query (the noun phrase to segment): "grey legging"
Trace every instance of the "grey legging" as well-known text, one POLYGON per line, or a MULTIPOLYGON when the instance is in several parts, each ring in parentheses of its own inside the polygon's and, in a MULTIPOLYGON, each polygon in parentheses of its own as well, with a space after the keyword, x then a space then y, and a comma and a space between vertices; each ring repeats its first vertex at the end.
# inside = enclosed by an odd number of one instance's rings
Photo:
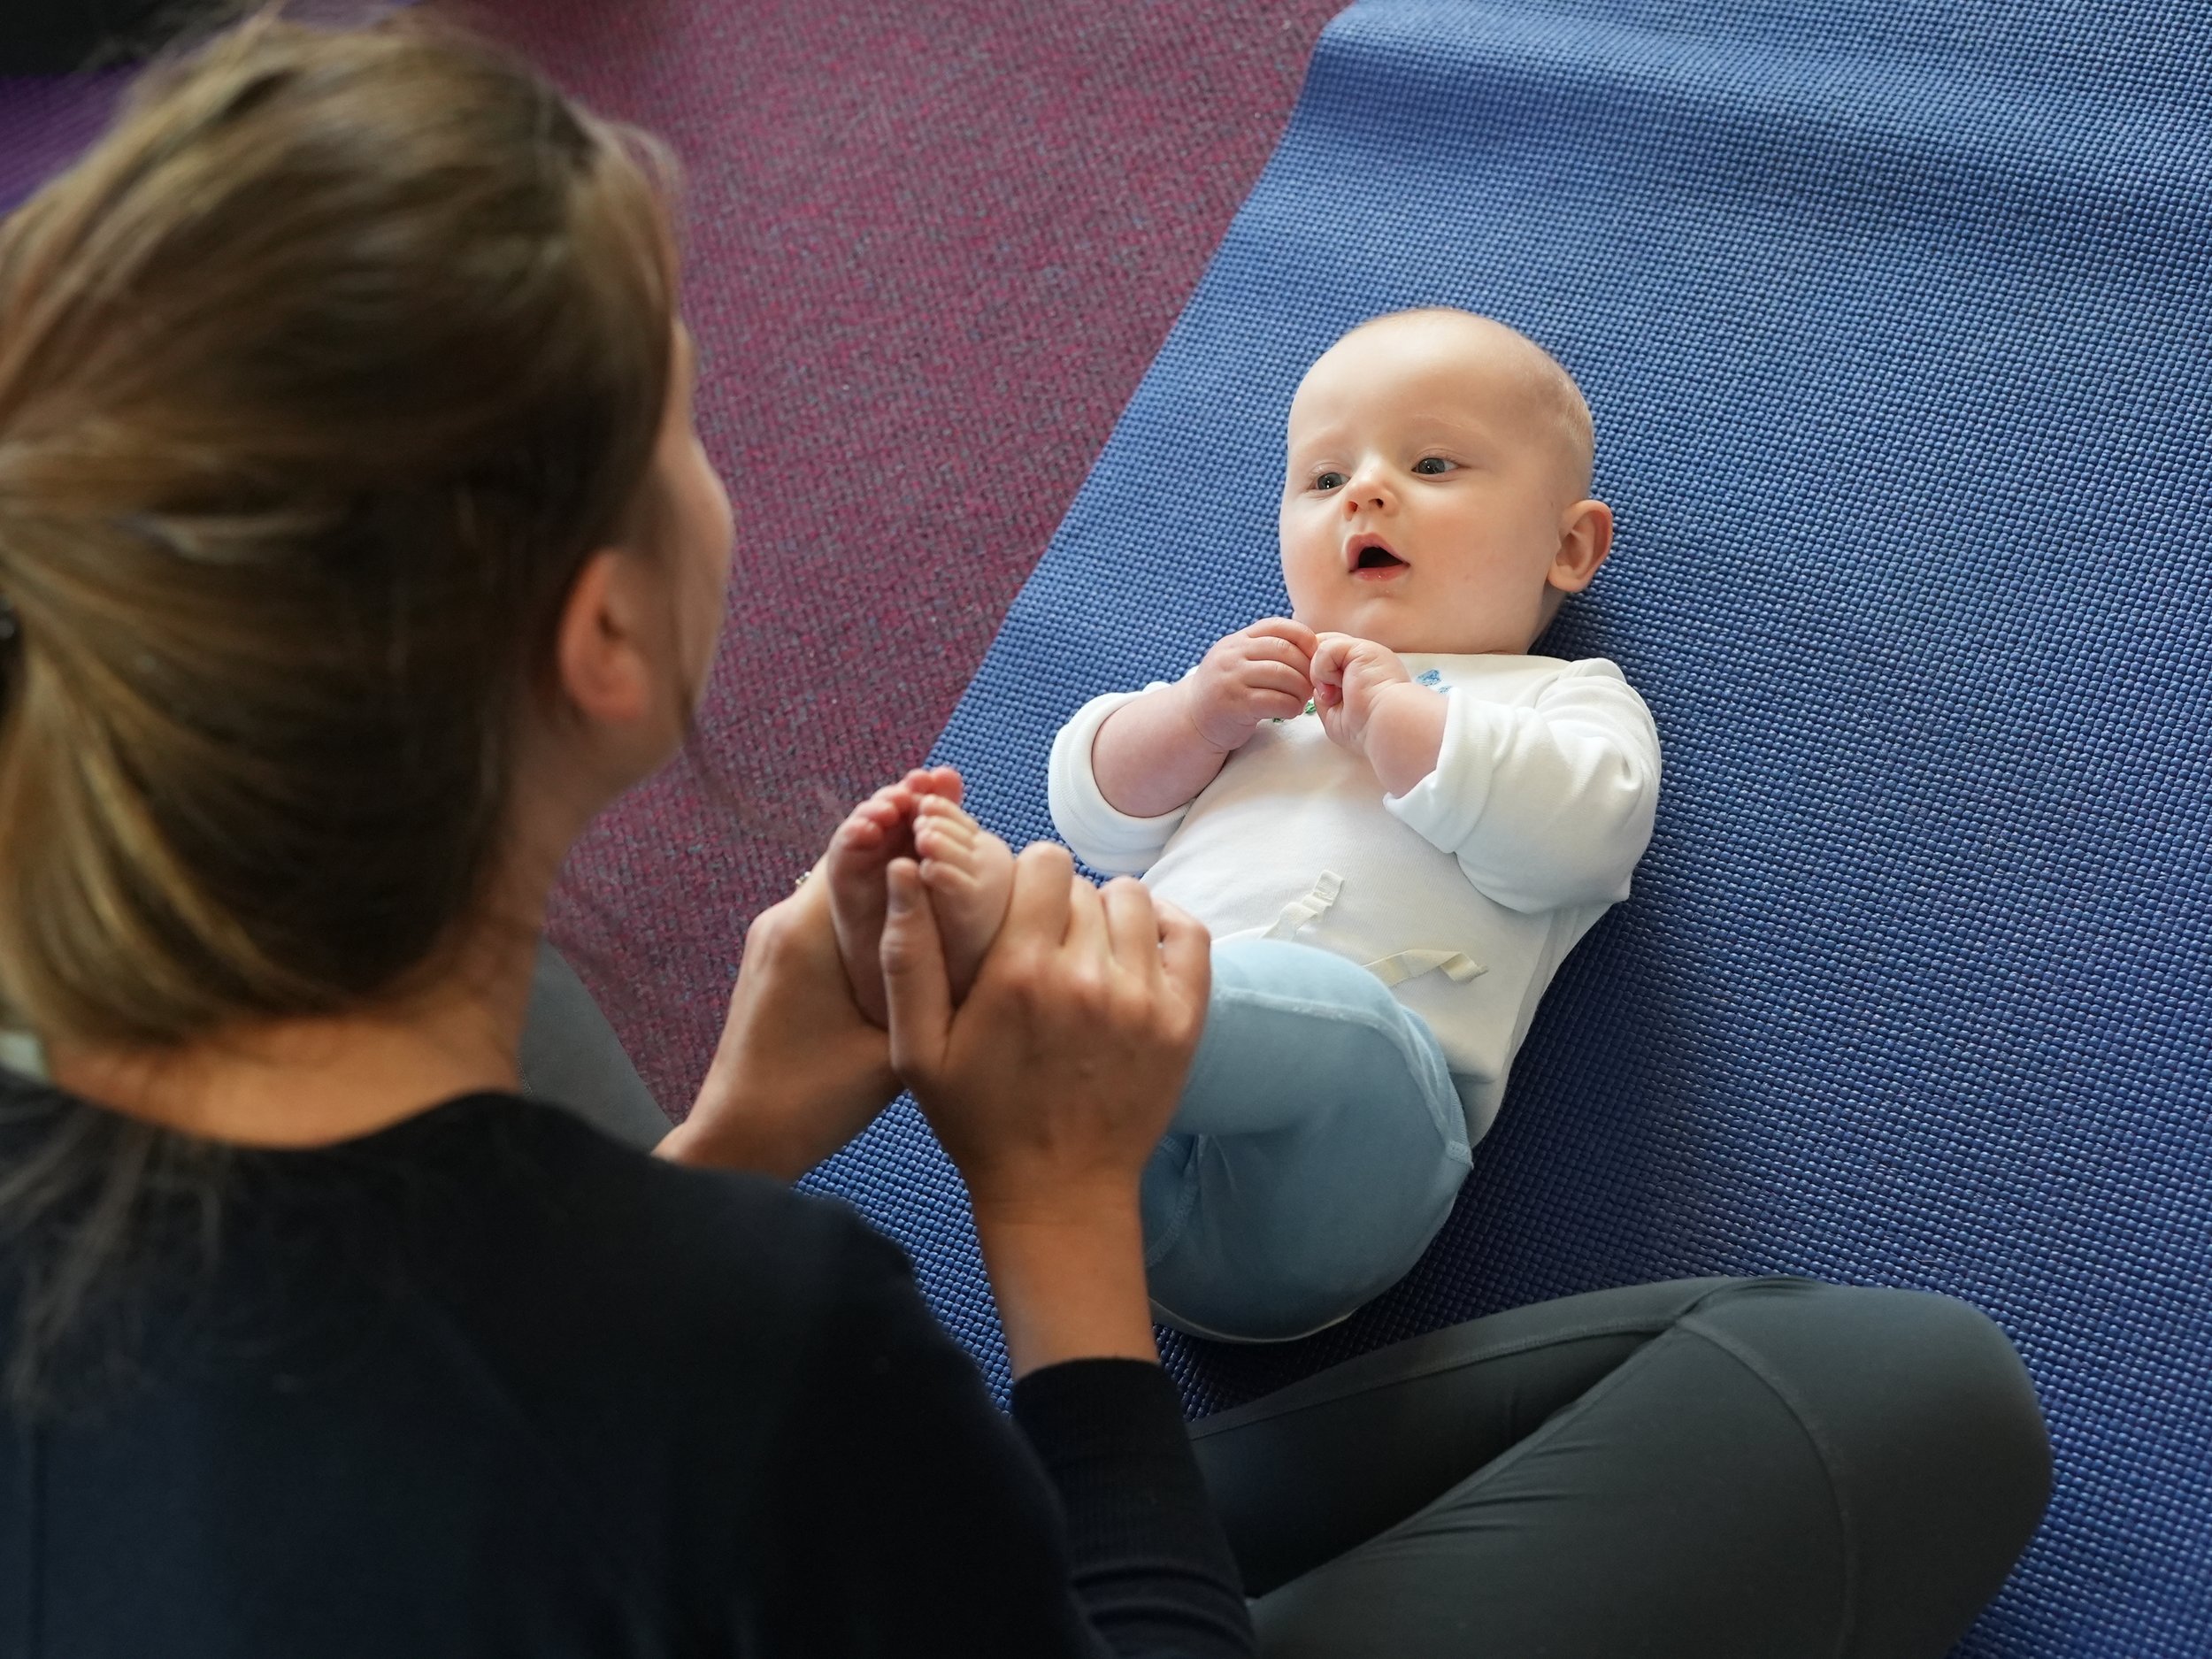
MULTIPOLYGON (((1785 1279, 1702 1279, 1597 1292, 1474 1320, 1371 1353, 1192 1427, 1194 1444, 1244 1572, 1268 1659, 1933 1659, 1947 1650, 2001 1585, 2036 1526, 2050 1488, 2049 1448, 2027 1373, 1997 1326, 1966 1304, 1938 1296, 1785 1279)), ((581 982, 549 950, 542 953, 522 1061, 526 1088, 574 1106, 617 1137, 648 1145, 666 1125, 581 982)))

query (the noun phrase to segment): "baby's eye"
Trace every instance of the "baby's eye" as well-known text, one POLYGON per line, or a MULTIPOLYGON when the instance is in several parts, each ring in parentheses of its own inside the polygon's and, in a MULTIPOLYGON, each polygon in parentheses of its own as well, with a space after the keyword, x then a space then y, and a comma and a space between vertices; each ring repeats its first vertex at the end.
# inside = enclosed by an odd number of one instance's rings
POLYGON ((1423 457, 1416 462, 1411 470, 1417 474, 1432 476, 1440 475, 1454 468, 1455 464, 1444 457, 1431 456, 1423 457))
POLYGON ((1341 472, 1332 470, 1325 470, 1315 475, 1311 487, 1318 490, 1328 491, 1341 488, 1347 480, 1341 472))

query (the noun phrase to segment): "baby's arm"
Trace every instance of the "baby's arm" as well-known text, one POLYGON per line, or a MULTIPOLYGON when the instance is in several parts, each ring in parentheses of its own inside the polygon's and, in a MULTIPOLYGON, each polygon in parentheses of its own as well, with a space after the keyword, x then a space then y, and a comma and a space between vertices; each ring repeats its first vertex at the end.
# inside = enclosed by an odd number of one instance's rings
POLYGON ((1217 642, 1194 671, 1174 685, 1156 687, 1120 704, 1098 728, 1090 756, 1091 772, 1106 803, 1118 812, 1139 819, 1161 816, 1187 804, 1217 775, 1229 755, 1248 740, 1263 720, 1296 717, 1312 693, 1308 667, 1317 642, 1311 630, 1293 620, 1269 618, 1217 642))
POLYGON ((1099 727, 1091 754, 1093 774, 1102 795, 1115 810, 1133 818, 1152 818, 1170 812, 1191 801, 1220 771, 1228 751, 1202 742, 1191 718, 1188 680, 1151 688, 1120 704, 1099 727))
POLYGON ((1651 838, 1660 777, 1658 738, 1648 710, 1612 664, 1594 658, 1573 665, 1540 692, 1532 706, 1507 705, 1457 693, 1434 700, 1445 709, 1445 726, 1434 769, 1409 789, 1386 801, 1386 807, 1439 849, 1454 853, 1472 886, 1497 902, 1524 912, 1617 902, 1627 896, 1630 875, 1651 838))

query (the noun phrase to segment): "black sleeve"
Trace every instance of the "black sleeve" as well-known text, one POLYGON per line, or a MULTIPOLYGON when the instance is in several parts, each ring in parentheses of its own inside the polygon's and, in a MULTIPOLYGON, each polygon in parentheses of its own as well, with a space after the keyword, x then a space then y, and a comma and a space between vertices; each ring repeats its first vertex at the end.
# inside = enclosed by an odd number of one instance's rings
POLYGON ((1011 1402, 1013 1416, 1044 1464, 1064 1506, 1077 1594, 1093 1624, 1117 1655, 1232 1655, 1253 1653, 1255 1640, 1237 1567, 1192 1453, 1178 1391, 1161 1366, 1134 1360, 1076 1361, 1040 1370, 1016 1383, 1011 1402))
POLYGON ((812 1655, 959 1655, 959 1659, 1249 1658, 1254 1643, 1233 1566, 1202 1490, 1168 1379, 1151 1366, 1152 1387, 1110 1380, 1098 1391, 1043 1389, 1044 1409, 1103 1414, 1087 1426, 1047 1434, 1053 1477, 1069 1480, 1075 1530, 1038 1456, 995 1405, 970 1359, 935 1323, 900 1249, 855 1222, 799 1386, 801 1402, 773 1482, 780 1546, 763 1631, 769 1652, 812 1655))

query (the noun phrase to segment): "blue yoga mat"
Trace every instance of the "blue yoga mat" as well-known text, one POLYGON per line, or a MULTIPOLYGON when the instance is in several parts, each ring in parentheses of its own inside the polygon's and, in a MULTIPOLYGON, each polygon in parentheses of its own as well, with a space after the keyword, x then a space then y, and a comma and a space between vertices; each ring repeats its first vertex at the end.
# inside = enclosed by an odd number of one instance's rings
MULTIPOLYGON (((1193 1411, 1214 1409, 1350 1354, 1448 1321, 1584 1288, 1685 1274, 1785 1271, 1956 1293, 1999 1317, 2032 1365, 2056 1440, 2061 1485, 2044 1533, 1966 1654, 2204 1659, 2212 1634, 2212 587, 2200 534, 2212 475, 2211 22, 2201 9, 2064 0, 1640 0, 1452 5, 1377 1, 1340 17, 1323 39, 1291 128, 1009 618, 938 751, 968 772, 982 817, 1017 841, 1048 834, 1044 773, 1051 733, 1090 695, 1180 671, 1218 634, 1283 606, 1273 534, 1286 401, 1305 365, 1345 327, 1380 310, 1442 301, 1504 317, 1559 353, 1597 410, 1600 486, 1622 526, 1616 559, 1551 636, 1555 654, 1615 657, 1655 709, 1670 765, 1656 839, 1634 892, 1570 960, 1540 1016, 1452 1224, 1410 1279, 1341 1329, 1288 1350, 1171 1349, 1193 1411)), ((818 1176, 913 1248, 939 1310, 1002 1386, 1005 1366, 956 1177, 903 1107, 818 1176)), ((1006 433, 1007 464, 1051 434, 1006 433)))

